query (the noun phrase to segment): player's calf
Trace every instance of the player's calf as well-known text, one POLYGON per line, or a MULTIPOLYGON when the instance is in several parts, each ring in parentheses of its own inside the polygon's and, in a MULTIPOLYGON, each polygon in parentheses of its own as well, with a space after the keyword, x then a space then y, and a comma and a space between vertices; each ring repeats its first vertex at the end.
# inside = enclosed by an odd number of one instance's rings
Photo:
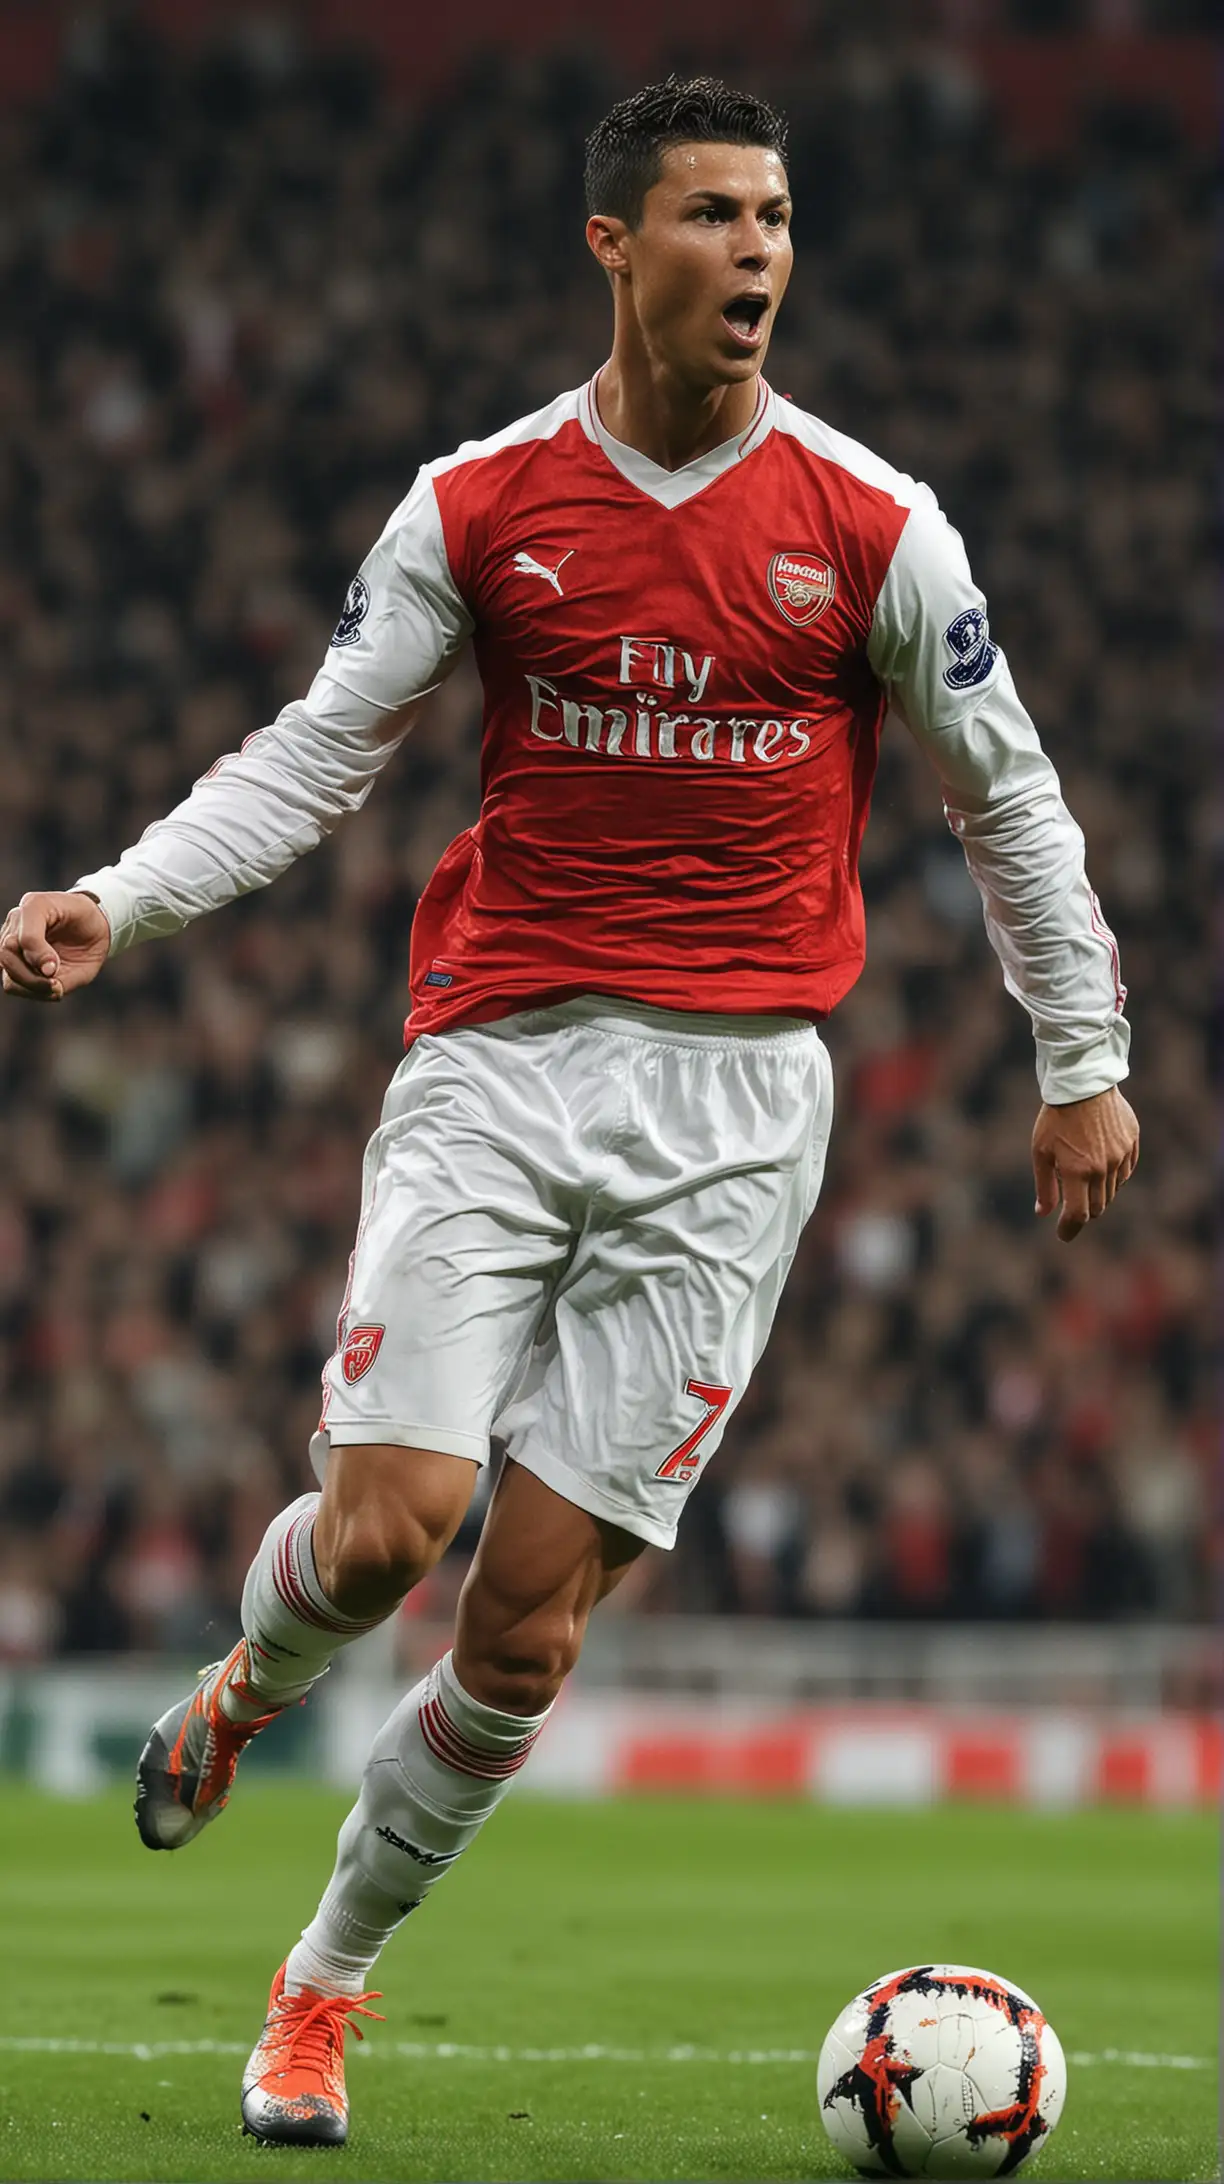
POLYGON ((529 1759, 563 1679, 577 1660, 590 1611, 633 1560, 642 1543, 594 1519, 515 1464, 504 1469, 462 1597, 454 1648, 398 1706, 375 1739, 356 1806, 341 1827, 335 1870, 316 1915, 287 1959, 287 1988, 359 1994, 389 1937, 469 1845, 529 1759))
POLYGON ((550 1709, 533 1716, 511 1714, 475 1701, 460 1685, 449 1653, 401 1702, 378 1733, 365 1768, 358 1802, 340 1829, 334 1873, 317 1912, 287 1960, 288 1986, 351 1994, 360 1992, 388 1939, 468 1847, 527 1761, 550 1709))

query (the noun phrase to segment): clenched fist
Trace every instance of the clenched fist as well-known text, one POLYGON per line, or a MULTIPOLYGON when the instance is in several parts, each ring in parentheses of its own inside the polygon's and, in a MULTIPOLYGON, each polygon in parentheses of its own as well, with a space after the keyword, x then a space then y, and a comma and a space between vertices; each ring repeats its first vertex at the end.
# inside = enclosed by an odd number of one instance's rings
POLYGON ((7 915, 0 931, 0 985, 5 995, 45 1002, 58 1002, 75 989, 91 983, 108 957, 111 936, 109 923, 99 904, 85 892, 28 892, 7 915))

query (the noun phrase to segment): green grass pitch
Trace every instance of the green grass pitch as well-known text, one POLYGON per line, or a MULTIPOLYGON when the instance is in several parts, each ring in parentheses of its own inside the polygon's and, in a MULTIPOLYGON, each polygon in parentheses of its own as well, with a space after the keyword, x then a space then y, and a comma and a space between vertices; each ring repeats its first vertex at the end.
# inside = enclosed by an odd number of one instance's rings
POLYGON ((910 1962, 940 1958, 986 1965, 1036 1993, 1072 2058, 1065 2120, 1032 2172, 1040 2179, 1208 2179, 1217 2176, 1217 1829, 1211 1817, 1114 1811, 1066 1816, 968 1808, 916 1813, 823 1811, 806 1805, 647 1800, 589 1805, 510 1799, 471 1855, 398 1936, 379 1968, 388 2021, 350 2051, 351 2139, 343 2153, 261 2150, 238 2135, 237 2081, 261 2021, 267 1984, 325 1881, 344 1800, 317 1789, 253 1780, 199 1843, 171 1857, 141 1850, 124 1797, 56 1805, 21 1787, 0 1785, 0 2177, 15 2179, 365 2179, 781 2179, 844 2175, 817 2118, 812 2057, 837 2009, 871 1978, 910 1962))

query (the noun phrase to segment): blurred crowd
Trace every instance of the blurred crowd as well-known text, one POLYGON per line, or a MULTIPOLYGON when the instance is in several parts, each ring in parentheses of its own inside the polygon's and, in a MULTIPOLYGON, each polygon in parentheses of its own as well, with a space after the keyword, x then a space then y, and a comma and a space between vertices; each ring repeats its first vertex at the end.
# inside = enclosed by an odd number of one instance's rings
MULTIPOLYGON (((1105 1223, 1067 1250, 1035 1216, 1027 1147, 1037 1101, 1028 1020, 1006 995, 933 780, 898 726, 890 726, 866 848, 869 969, 830 1026, 840 1100, 830 1172, 765 1361, 669 1556, 647 1555, 627 1596, 642 1609, 709 1609, 815 1618, 1197 1618, 1212 1597, 1208 1012, 1214 983, 1203 912, 1214 832, 1204 749, 1214 642, 1210 221, 1208 163, 1153 113, 1103 106, 1067 153, 1034 160, 1008 147, 962 54, 829 38, 785 84, 743 71, 791 114, 798 267, 769 364, 771 383, 933 486, 965 536, 1013 667, 1089 840, 1091 874, 1122 943, 1145 1162, 1105 1223)), ((501 425, 587 377, 607 352, 609 298, 581 240, 581 140, 624 84, 587 55, 477 63, 425 112, 390 112, 360 57, 314 58, 267 21, 185 60, 132 29, 83 18, 47 103, 0 115, 0 881, 6 901, 112 858, 214 761, 309 684, 353 571, 421 461, 501 425)), ((461 669, 357 819, 266 893, 116 962, 64 1011, 0 1005, 0 1658, 228 1642, 247 1559, 272 1511, 300 1490, 355 1219, 361 1150, 398 1057, 412 908, 437 855, 475 813, 480 693, 461 669)), ((424 1601, 445 1607, 471 1549, 469 1528, 424 1601)))

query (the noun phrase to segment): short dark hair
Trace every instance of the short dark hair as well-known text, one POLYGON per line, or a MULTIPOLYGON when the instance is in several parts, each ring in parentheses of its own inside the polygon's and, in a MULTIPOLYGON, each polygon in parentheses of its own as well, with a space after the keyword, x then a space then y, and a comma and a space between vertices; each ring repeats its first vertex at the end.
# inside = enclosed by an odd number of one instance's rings
POLYGON ((617 103, 592 132, 586 143, 585 191, 588 214, 612 214, 634 229, 641 220, 646 193, 662 174, 662 154, 673 145, 689 142, 733 143, 767 147, 786 160, 787 124, 773 108, 753 94, 736 91, 717 79, 703 75, 683 80, 672 75, 663 82, 648 85, 617 103))

